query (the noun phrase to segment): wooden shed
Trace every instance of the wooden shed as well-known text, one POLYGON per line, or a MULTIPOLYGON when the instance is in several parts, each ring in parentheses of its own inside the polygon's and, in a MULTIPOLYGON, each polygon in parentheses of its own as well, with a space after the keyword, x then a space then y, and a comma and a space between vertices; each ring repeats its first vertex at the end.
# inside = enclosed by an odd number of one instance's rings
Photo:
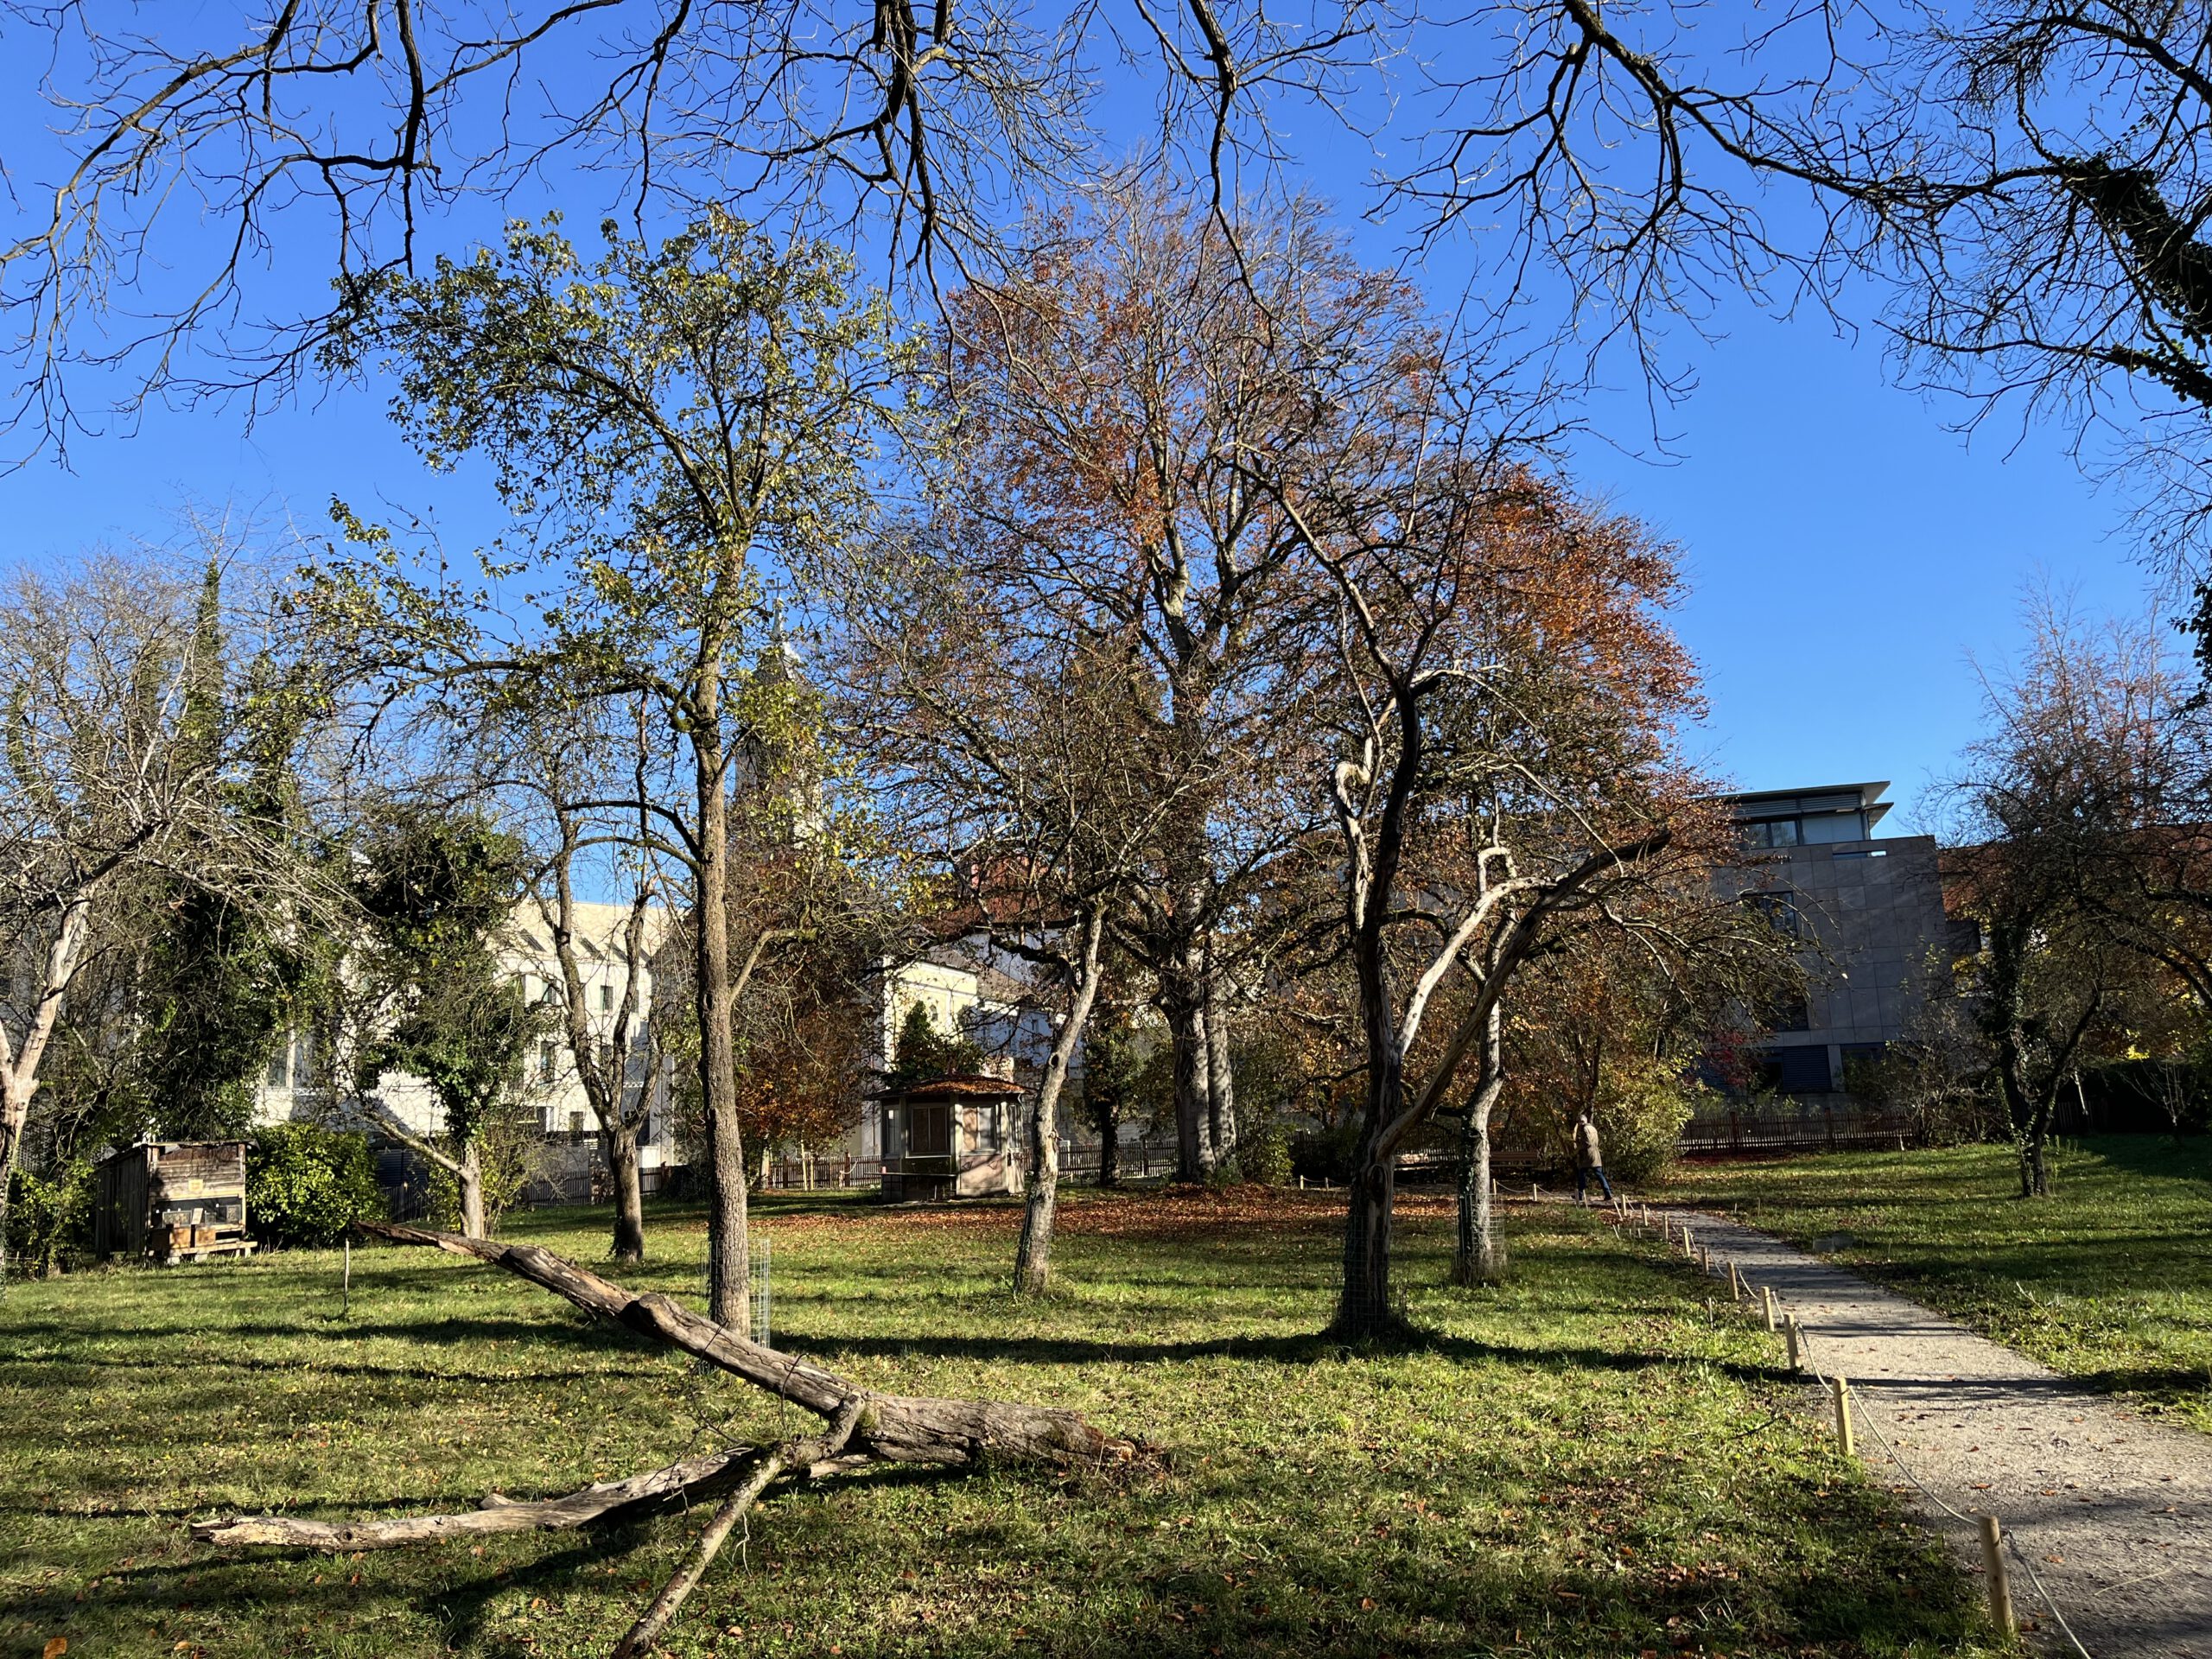
POLYGON ((115 1151, 97 1165, 92 1229, 95 1254, 101 1259, 150 1257, 168 1264, 251 1252, 255 1245, 246 1235, 245 1141, 223 1141, 200 1142, 143 1142, 115 1151))
POLYGON ((924 1200, 1014 1193, 1023 1189, 1023 1169, 1016 1150, 1014 1108, 1025 1091, 1011 1081, 988 1076, 955 1074, 924 1081, 884 1096, 882 1114, 884 1197, 890 1199, 924 1200))

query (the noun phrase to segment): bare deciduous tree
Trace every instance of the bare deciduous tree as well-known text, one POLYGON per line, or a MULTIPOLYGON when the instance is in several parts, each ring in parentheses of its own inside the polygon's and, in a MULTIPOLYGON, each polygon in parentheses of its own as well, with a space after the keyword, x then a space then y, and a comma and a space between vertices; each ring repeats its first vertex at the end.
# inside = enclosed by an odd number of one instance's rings
POLYGON ((265 683, 251 696, 229 695, 226 664, 208 661, 200 645, 199 583, 149 552, 135 558, 96 556, 51 577, 22 573, 16 582, 9 626, 0 632, 0 696, 5 696, 5 774, 0 780, 0 960, 9 968, 7 995, 0 1000, 0 1212, 55 1027, 105 907, 131 881, 166 876, 249 905, 324 899, 310 872, 289 866, 281 837, 246 832, 225 795, 264 723, 285 716, 286 688, 265 683))

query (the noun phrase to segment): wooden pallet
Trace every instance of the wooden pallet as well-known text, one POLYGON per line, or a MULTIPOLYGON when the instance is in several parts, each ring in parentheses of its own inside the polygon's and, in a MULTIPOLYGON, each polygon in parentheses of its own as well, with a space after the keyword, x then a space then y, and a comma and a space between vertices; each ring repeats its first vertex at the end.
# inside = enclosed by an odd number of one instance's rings
POLYGON ((185 1262, 195 1262, 227 1255, 242 1255, 252 1254, 257 1248, 255 1241, 248 1238, 232 1238, 165 1253, 155 1258, 163 1265, 175 1265, 185 1262))

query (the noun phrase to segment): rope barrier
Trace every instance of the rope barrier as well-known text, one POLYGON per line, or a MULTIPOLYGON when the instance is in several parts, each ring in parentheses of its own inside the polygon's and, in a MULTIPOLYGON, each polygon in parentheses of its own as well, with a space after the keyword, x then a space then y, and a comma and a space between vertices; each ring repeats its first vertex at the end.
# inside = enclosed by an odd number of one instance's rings
MULTIPOLYGON (((1931 1488, 1906 1463, 1871 1410, 1861 1406, 1858 1417, 1873 1434, 1889 1459, 1922 1494, 1945 1514, 1979 1533, 1980 1520, 1960 1511, 1931 1488)), ((2003 1544, 2024 1570, 2055 1623, 2082 1659, 2092 1659, 2024 1551, 2013 1529, 2006 1529, 2003 1544)), ((1821 1386, 1833 1389, 1836 1381, 1825 1374, 1813 1357, 1810 1332, 1800 1323, 1796 1325, 1797 1350, 1803 1365, 1821 1386)), ((1847 1402, 1856 1394, 1845 1383, 1844 1394, 1847 1402)), ((1727 1264, 1733 1274, 1734 1262, 1727 1264)))

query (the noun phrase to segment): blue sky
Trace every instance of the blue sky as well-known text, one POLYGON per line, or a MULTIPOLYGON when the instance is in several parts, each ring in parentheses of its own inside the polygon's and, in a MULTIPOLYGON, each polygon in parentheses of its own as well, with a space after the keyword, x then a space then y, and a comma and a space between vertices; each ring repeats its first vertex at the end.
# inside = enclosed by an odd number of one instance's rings
MULTIPOLYGON (((2047 578, 2094 611, 2139 609, 2147 585, 2122 531, 2120 504, 2094 491, 2065 453, 2066 433, 1999 423, 1969 443, 1945 427, 1959 409, 1891 385, 1877 334, 1841 340, 1817 316, 1784 322, 1737 303, 1712 321, 1720 339, 1671 342, 1699 384, 1688 400, 1661 413, 1672 456, 1653 461, 1649 415, 1640 385, 1595 397, 1575 467, 1582 485, 1679 543, 1692 588, 1675 622, 1708 676, 1712 718, 1692 741, 1715 771, 1746 788, 1886 777, 1906 807, 1889 827, 1909 827, 1914 803, 1974 730, 1979 690, 1968 653, 1992 660, 2012 648, 2023 585, 2047 578)), ((152 411, 134 435, 78 439, 67 469, 45 457, 0 477, 0 509, 16 559, 39 563, 93 543, 170 536, 184 504, 232 508, 321 534, 334 493, 360 505, 437 502, 451 545, 493 527, 481 490, 435 488, 383 417, 383 388, 345 389, 270 414, 249 432, 236 410, 152 411)), ((1367 160, 1359 145, 1319 143, 1319 186, 1352 198, 1367 160)), ((1429 274, 1440 302, 1456 293, 1465 250, 1443 253, 1429 274)), ((22 104, 0 123, 19 169, 29 134, 22 104)), ((575 203, 569 217, 579 232, 598 218, 597 203, 575 203)), ((1361 245, 1382 254, 1376 232, 1360 232, 1361 245)))

